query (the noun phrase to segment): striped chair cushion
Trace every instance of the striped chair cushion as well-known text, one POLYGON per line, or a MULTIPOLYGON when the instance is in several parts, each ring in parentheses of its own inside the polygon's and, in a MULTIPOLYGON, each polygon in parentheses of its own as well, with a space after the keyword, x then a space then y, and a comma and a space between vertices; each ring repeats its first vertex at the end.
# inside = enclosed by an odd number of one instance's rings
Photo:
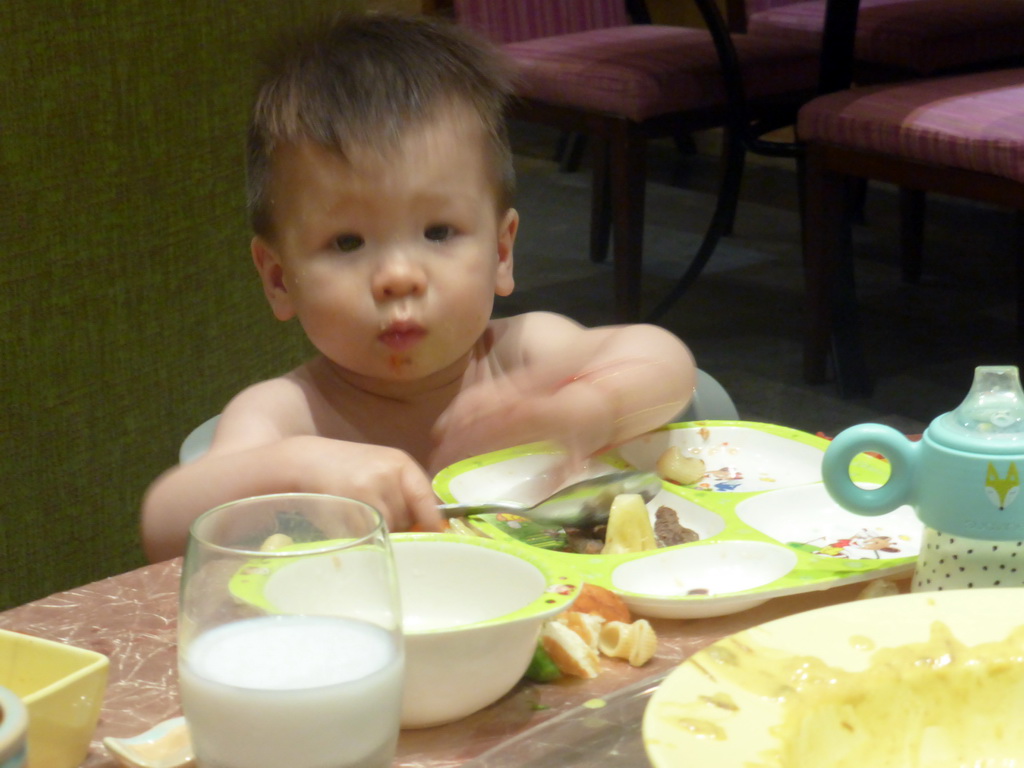
POLYGON ((474 30, 495 43, 506 43, 595 29, 630 25, 631 20, 627 13, 625 0, 514 0, 510 2, 495 2, 491 0, 455 0, 454 5, 459 23, 474 30))
MULTIPOLYGON (((706 31, 675 26, 636 25, 512 43, 503 47, 518 68, 519 80, 516 88, 519 95, 554 104, 625 116, 635 121, 677 111, 724 106, 726 101, 717 54, 706 31)), ((818 66, 815 50, 746 35, 735 36, 748 96, 753 98, 811 90, 816 86, 818 66)))
MULTIPOLYGON (((927 74, 1024 56, 1024 2, 1020 0, 861 0, 855 53, 860 61, 927 74)), ((813 0, 809 2, 798 2, 749 14, 748 33, 819 44, 824 16, 825 0, 813 0)))
POLYGON ((878 152, 938 165, 968 169, 1024 182, 1024 68, 916 81, 895 85, 866 87, 822 96, 806 104, 799 112, 797 134, 802 141, 832 144, 878 152))

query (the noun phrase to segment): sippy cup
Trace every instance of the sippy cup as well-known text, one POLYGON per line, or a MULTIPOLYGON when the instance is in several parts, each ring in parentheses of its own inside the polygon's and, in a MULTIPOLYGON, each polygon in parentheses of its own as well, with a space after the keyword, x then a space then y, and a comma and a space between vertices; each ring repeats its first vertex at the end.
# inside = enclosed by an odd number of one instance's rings
POLYGON ((857 425, 841 432, 826 450, 822 466, 824 485, 837 504, 860 515, 881 515, 908 503, 925 526, 922 548, 916 565, 912 587, 913 591, 1011 586, 1024 586, 1024 500, 1019 498, 1020 469, 1024 469, 1024 396, 1016 366, 981 366, 976 369, 972 389, 957 409, 933 419, 920 442, 912 442, 893 428, 876 424, 857 425), (860 488, 851 481, 848 468, 855 455, 865 451, 876 451, 887 458, 892 468, 889 480, 877 489, 860 488))

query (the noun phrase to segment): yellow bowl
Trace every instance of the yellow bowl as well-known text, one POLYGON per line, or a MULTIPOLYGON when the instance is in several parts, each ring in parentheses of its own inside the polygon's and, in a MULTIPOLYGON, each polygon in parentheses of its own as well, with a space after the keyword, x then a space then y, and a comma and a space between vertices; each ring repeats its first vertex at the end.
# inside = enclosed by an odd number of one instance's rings
POLYGON ((109 664, 108 658, 99 653, 10 631, 0 630, 0 685, 11 690, 22 699, 28 711, 28 754, 31 765, 49 768, 76 768, 85 759, 98 719, 105 689, 109 664))

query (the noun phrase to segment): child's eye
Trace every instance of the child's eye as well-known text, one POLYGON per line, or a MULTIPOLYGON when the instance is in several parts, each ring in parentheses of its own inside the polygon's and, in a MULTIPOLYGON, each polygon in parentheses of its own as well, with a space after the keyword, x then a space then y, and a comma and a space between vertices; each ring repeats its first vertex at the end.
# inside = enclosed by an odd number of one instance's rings
POLYGON ((334 245, 339 251, 346 252, 352 252, 357 250, 364 244, 364 240, 360 236, 351 234, 338 236, 334 241, 334 245))
POLYGON ((426 228, 424 235, 426 239, 436 242, 443 242, 451 238, 454 234, 454 230, 451 226, 445 225, 437 225, 426 228))

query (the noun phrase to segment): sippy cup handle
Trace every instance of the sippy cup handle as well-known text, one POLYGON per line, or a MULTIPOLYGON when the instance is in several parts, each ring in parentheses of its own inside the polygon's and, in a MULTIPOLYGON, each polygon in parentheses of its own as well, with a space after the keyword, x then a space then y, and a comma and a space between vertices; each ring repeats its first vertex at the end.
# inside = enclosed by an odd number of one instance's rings
POLYGON ((846 429, 833 440, 826 450, 822 464, 822 474, 825 487, 833 499, 842 507, 858 514, 870 516, 885 514, 911 501, 914 470, 920 445, 907 439, 903 434, 888 426, 877 424, 863 424, 846 429), (891 468, 890 479, 877 489, 865 489, 854 484, 850 477, 849 468, 852 461, 859 453, 868 451, 880 453, 889 461, 891 468))

